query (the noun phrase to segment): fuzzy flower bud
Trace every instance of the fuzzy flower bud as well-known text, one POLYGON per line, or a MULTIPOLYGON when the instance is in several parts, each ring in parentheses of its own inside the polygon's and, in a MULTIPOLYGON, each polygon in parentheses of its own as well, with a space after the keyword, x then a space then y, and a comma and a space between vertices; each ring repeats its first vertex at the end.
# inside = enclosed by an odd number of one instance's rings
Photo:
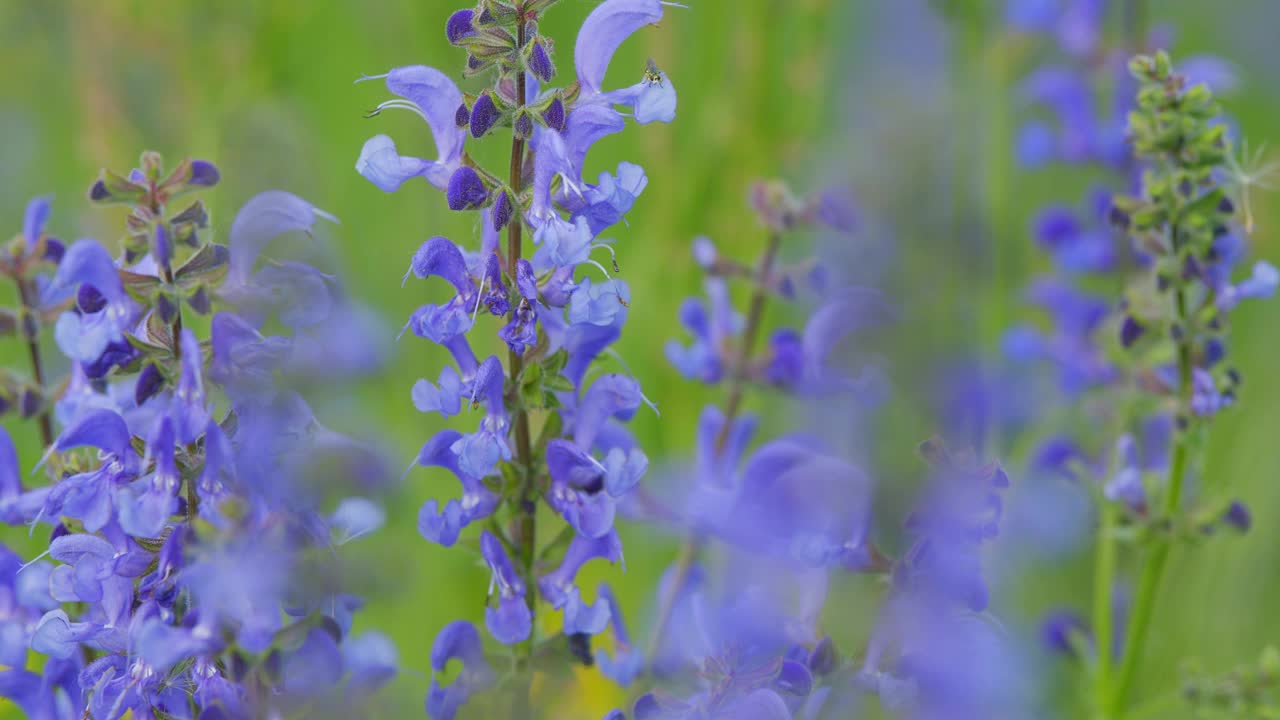
POLYGON ((551 82, 556 73, 556 69, 551 59, 550 54, 546 46, 546 40, 538 37, 530 46, 527 57, 527 65, 529 72, 545 84, 551 82))
POLYGON ((447 199, 450 209, 457 211, 479 208, 487 200, 488 192, 483 181, 475 170, 468 166, 461 166, 451 175, 447 189, 447 199))
POLYGON ((450 16, 446 25, 446 34, 448 41, 452 44, 457 45, 465 38, 476 33, 472 22, 473 16, 473 10, 469 9, 457 10, 450 16))
POLYGON ((498 121, 500 114, 491 95, 487 91, 479 96, 471 109, 470 120, 470 131, 473 138, 482 138, 498 121))

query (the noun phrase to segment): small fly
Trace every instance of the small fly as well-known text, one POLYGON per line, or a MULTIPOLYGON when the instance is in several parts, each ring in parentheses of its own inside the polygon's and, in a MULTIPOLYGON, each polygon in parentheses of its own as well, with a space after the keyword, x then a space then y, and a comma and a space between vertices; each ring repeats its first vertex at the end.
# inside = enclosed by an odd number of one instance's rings
POLYGON ((651 85, 663 86, 663 75, 652 58, 648 58, 643 75, 643 81, 651 85))

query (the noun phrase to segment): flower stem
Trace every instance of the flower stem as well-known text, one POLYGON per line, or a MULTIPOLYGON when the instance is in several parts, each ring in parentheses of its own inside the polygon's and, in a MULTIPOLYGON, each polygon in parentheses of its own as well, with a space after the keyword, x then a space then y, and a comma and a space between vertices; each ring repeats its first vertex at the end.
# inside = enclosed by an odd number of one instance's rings
MULTIPOLYGON (((536 628, 537 586, 533 576, 536 553, 536 474, 532 467, 532 451, 529 418, 526 409, 518 405, 514 411, 513 428, 516 451, 516 465, 520 479, 515 538, 519 553, 519 560, 525 581, 525 599, 536 628)), ((525 141, 516 135, 513 128, 509 183, 513 196, 518 197, 522 191, 524 167, 525 141)), ((532 686, 532 669, 528 666, 532 659, 534 642, 532 634, 523 649, 526 675, 523 691, 518 691, 514 698, 516 717, 527 717, 531 704, 529 696, 532 686)), ((507 269, 513 279, 517 271, 517 263, 521 259, 523 222, 519 213, 508 226, 507 269)), ((521 353, 509 350, 509 376, 513 384, 517 384, 524 367, 524 360, 521 353)), ((526 75, 522 68, 516 71, 517 102, 524 103, 526 89, 526 75)), ((518 48, 522 49, 526 40, 526 27, 522 2, 518 10, 522 18, 518 24, 517 37, 518 48)))
MULTIPOLYGON (((1119 717, 1132 686, 1143 653, 1156 598, 1171 549, 1171 542, 1169 537, 1157 537, 1150 556, 1143 569, 1125 641, 1123 656, 1109 706, 1110 716, 1119 717)), ((1188 460, 1187 432, 1179 429, 1176 435, 1172 452, 1164 513, 1166 517, 1173 518, 1179 509, 1188 460)), ((1180 413, 1190 408, 1192 361, 1189 340, 1185 339, 1178 344, 1178 400, 1180 413)), ((1175 300, 1178 322, 1184 322, 1186 317, 1186 299, 1184 290, 1178 289, 1175 300)), ((1185 332, 1183 338, 1189 338, 1191 333, 1185 332)))
POLYGON ((1096 631, 1095 647, 1096 661, 1094 683, 1095 702, 1098 708, 1105 707, 1109 697, 1113 655, 1113 611, 1112 592, 1116 570, 1116 544, 1114 538, 1117 510, 1115 504, 1103 498, 1100 505, 1100 514, 1096 548, 1092 614, 1096 631))
MULTIPOLYGON (((30 338, 27 342, 27 348, 32 370, 33 379, 42 397, 42 402, 48 399, 44 397, 46 389, 46 384, 41 353, 37 338, 30 338)), ((37 417, 43 446, 48 449, 53 443, 54 439, 51 415, 46 403, 37 417)), ((24 279, 18 277, 17 282, 21 302, 26 313, 36 313, 37 309, 33 301, 34 288, 24 279)))
MULTIPOLYGON (((723 452, 734 420, 740 412, 746 385, 746 377, 755 344, 762 328, 770 278, 781 243, 781 233, 775 230, 771 233, 767 246, 756 271, 756 280, 750 301, 743 339, 738 349, 728 381, 728 391, 724 407, 724 421, 715 439, 714 450, 717 456, 723 452)), ((683 540, 674 562, 674 571, 669 589, 660 599, 645 656, 651 665, 671 617, 675 603, 691 571, 702 545, 702 538, 696 533, 690 533, 683 540)))

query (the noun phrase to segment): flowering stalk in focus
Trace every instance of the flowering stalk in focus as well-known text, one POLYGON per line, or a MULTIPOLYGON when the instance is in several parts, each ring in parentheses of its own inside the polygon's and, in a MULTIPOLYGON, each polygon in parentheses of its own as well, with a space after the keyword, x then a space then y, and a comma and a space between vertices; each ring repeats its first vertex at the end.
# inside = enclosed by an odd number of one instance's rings
MULTIPOLYGON (((495 641, 510 648, 517 665, 512 691, 517 716, 530 713, 528 693, 535 670, 552 668, 565 653, 591 665, 590 641, 610 623, 613 603, 604 596, 589 604, 574 581, 579 568, 591 559, 622 560, 622 548, 613 523, 618 504, 643 477, 649 461, 623 426, 646 401, 635 378, 612 372, 588 381, 588 370, 620 334, 630 303, 630 290, 594 258, 604 252, 617 264, 613 247, 601 234, 621 222, 648 183, 643 169, 626 161, 591 184, 583 177, 585 155, 598 139, 625 129, 627 117, 639 124, 673 121, 677 96, 671 81, 651 60, 633 86, 606 91, 602 82, 616 48, 632 34, 663 19, 666 3, 653 0, 605 0, 586 17, 574 49, 574 76, 565 87, 555 87, 554 41, 540 32, 539 22, 555 0, 487 0, 452 14, 445 27, 446 40, 467 52, 464 76, 488 78, 480 92, 465 95, 444 72, 421 66, 399 67, 381 77, 397 99, 381 103, 371 115, 394 108, 411 110, 428 122, 440 157, 434 161, 401 156, 390 138, 381 134, 364 143, 356 168, 363 176, 388 193, 419 176, 444 192, 451 210, 480 213, 481 237, 475 252, 438 235, 425 242, 414 255, 407 276, 443 278, 457 291, 447 303, 422 305, 405 328, 448 349, 455 360, 432 382, 423 378, 412 388, 416 408, 450 417, 479 402, 486 414, 475 432, 442 431, 423 446, 416 464, 445 468, 461 481, 462 495, 443 504, 427 500, 419 515, 419 532, 429 541, 452 547, 469 525, 480 524, 479 551, 494 574, 484 623, 495 641), (510 166, 499 173, 480 166, 466 151, 467 145, 499 133, 510 139, 510 166), (496 355, 478 359, 468 338, 482 313, 501 319, 495 334, 508 346, 506 367, 496 355), (536 635, 539 598, 563 614, 563 635, 547 639, 536 635), (544 502, 567 524, 557 533, 535 525, 540 502, 544 502), (525 254, 525 230, 529 231, 535 251, 525 254)), ((471 696, 496 684, 477 631, 463 620, 441 630, 432 653, 433 671, 442 675, 451 659, 462 660, 463 672, 446 686, 434 677, 426 702, 429 716, 450 719, 471 696)))
MULTIPOLYGON (((1167 397, 1175 427, 1166 480, 1156 497, 1150 499, 1140 476, 1112 485, 1111 500, 1126 500, 1158 514, 1147 518, 1147 547, 1119 665, 1102 710, 1112 717, 1125 711, 1143 652, 1172 544, 1188 524, 1183 492, 1199 464, 1195 456, 1213 415, 1235 402, 1241 375, 1224 363, 1229 313, 1243 298, 1272 296, 1280 279, 1274 267, 1259 261, 1249 278, 1233 285, 1229 272, 1239 254, 1239 240, 1234 239, 1229 225, 1237 212, 1216 174, 1231 152, 1226 126, 1215 123, 1221 112, 1206 84, 1191 85, 1174 70, 1166 53, 1136 57, 1129 67, 1140 83, 1138 106, 1129 118, 1129 133, 1137 156, 1148 164, 1139 198, 1117 198, 1112 219, 1128 230, 1137 248, 1150 256, 1150 269, 1127 294, 1127 311, 1120 328, 1122 343, 1147 360, 1159 359, 1146 381, 1151 390, 1167 397)), ((1210 500, 1225 489, 1206 484, 1204 491, 1210 500)))

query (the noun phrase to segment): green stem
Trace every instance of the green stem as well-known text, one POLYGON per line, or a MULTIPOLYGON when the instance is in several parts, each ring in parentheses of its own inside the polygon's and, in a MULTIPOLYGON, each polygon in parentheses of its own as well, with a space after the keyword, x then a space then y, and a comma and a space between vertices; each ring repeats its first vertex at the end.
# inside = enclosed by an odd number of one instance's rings
MULTIPOLYGON (((518 403, 513 415, 513 431, 516 449, 516 465, 520 479, 515 537, 519 552, 519 561, 525 581, 525 600, 536 629, 537 607, 537 585, 534 579, 534 567, 536 558, 537 476, 532 466, 533 457, 528 411, 518 403)), ((516 705, 514 717, 527 717, 532 706, 530 695, 532 688, 532 658, 534 650, 534 637, 532 632, 523 648, 525 679, 522 691, 518 691, 514 699, 516 705)), ((521 195, 524 170, 525 141, 516 135, 514 129, 510 161, 509 184, 514 199, 521 195)), ((514 279, 522 253, 523 221, 518 214, 508 226, 507 239, 507 270, 514 279)), ((521 353, 509 350, 509 376, 512 384, 518 387, 518 380, 524 368, 524 359, 521 353)), ((526 75, 522 68, 516 71, 516 93, 519 102, 523 103, 526 92, 526 75)), ((526 39, 526 24, 523 19, 524 9, 522 3, 518 10, 522 19, 518 22, 517 37, 518 49, 522 49, 526 39)))
MULTIPOLYGON (((728 389, 724 409, 724 421, 715 439, 714 451, 717 456, 723 452, 734 420, 740 412, 746 385, 746 379, 756 342, 762 329, 770 279, 781 244, 781 233, 775 230, 770 236, 768 243, 755 274, 755 284, 750 301, 743 339, 738 349, 728 381, 728 389)), ((674 562, 674 573, 668 590, 660 599, 645 656, 651 664, 671 617, 676 600, 691 571, 702 545, 702 538, 695 533, 690 533, 683 541, 674 562)))
POLYGON ((1105 707, 1110 689, 1113 648, 1113 631, 1112 592, 1116 570, 1116 543, 1113 536, 1117 518, 1117 509, 1115 504, 1103 498, 1101 502, 1100 516, 1096 549, 1092 615, 1094 619, 1096 639, 1095 644, 1096 661, 1094 682, 1095 702, 1099 708, 1105 707))
MULTIPOLYGON (((1136 654, 1130 648, 1140 648, 1145 641, 1146 627, 1151 611, 1149 607, 1141 608, 1144 618, 1139 622, 1135 622, 1140 616, 1137 603, 1122 652, 1122 663, 1114 697, 1112 693, 1113 613, 1111 595, 1116 573, 1116 542, 1113 536, 1117 510, 1114 505, 1104 499, 1097 546, 1093 616, 1096 624, 1098 661, 1095 682, 1095 698, 1104 718, 1111 718, 1122 706, 1136 667, 1136 654)), ((1141 52, 1145 45, 1147 16, 1145 0, 1126 0, 1123 7, 1123 28, 1126 42, 1131 52, 1141 52)), ((1168 553, 1167 545, 1162 543, 1145 570, 1139 587, 1151 584, 1146 596, 1153 596, 1168 553)), ((1183 470, 1171 473, 1169 502, 1175 511, 1180 498, 1183 470)), ((1185 316, 1185 302, 1180 290, 1175 305, 1180 319, 1185 316)), ((1187 385, 1183 378, 1183 353, 1180 349, 1180 384, 1187 385)), ((1150 606, 1154 600, 1149 599, 1142 602, 1150 606)), ((1183 447, 1180 439, 1177 447, 1183 447)))
MULTIPOLYGON (((1157 537, 1149 559, 1143 569, 1128 628, 1122 661, 1112 695, 1107 707, 1108 717, 1121 717, 1127 697, 1131 689, 1145 649, 1146 640, 1158 593, 1171 549, 1170 537, 1157 537)), ((1186 324, 1187 315, 1185 291, 1178 289, 1175 294, 1176 320, 1183 325, 1185 339, 1178 343, 1178 411, 1185 412, 1190 406, 1192 366, 1191 348, 1188 339, 1192 334, 1186 324)), ((1186 430, 1178 430, 1172 451, 1167 492, 1165 497, 1164 514, 1167 518, 1175 518, 1180 507, 1182 490, 1187 469, 1189 449, 1186 430)), ((1177 248, 1177 226, 1173 229, 1174 247, 1177 248)))

